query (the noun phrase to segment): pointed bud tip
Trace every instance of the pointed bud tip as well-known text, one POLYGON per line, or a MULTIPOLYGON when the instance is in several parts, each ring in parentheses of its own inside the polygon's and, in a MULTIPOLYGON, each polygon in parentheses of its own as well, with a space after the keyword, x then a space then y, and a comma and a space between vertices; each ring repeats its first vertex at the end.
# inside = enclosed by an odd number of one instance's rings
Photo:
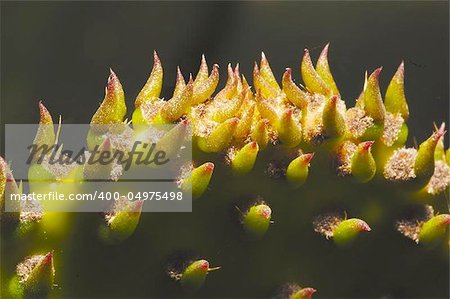
POLYGON ((258 148, 259 147, 257 142, 255 141, 251 141, 249 145, 252 150, 253 148, 253 150, 258 148))
POLYGON ((309 164, 313 158, 315 154, 314 151, 313 153, 309 153, 305 154, 302 155, 304 160, 306 164, 309 164))
POLYGON ((336 95, 335 95, 330 98, 330 102, 332 106, 332 107, 336 107, 337 103, 338 103, 339 97, 336 95))
POLYGON ((212 173, 214 169, 214 163, 210 162, 206 162, 208 163, 205 163, 205 172, 210 173, 212 173))
POLYGON ((160 63, 160 59, 159 58, 156 50, 154 50, 153 53, 154 64, 158 64, 160 63))
POLYGON ((142 209, 144 202, 143 200, 136 200, 134 203, 134 208, 133 206, 132 212, 136 212, 135 213, 143 211, 142 210, 142 209))
POLYGON ((369 76, 374 79, 378 79, 381 72, 383 68, 382 66, 380 67, 373 71, 373 73, 369 76))
POLYGON ((101 147, 103 150, 107 150, 111 149, 112 146, 110 137, 106 137, 103 142, 102 141, 101 147))
POLYGON ((316 294, 317 290, 313 288, 304 288, 301 290, 305 292, 303 293, 307 296, 312 296, 315 292, 316 294))
POLYGON ((205 260, 201 260, 200 265, 199 263, 199 268, 201 268, 203 270, 208 271, 209 267, 209 262, 205 260))
POLYGON ((360 220, 359 223, 360 230, 363 231, 370 232, 371 230, 370 226, 364 221, 362 220, 360 220))
POLYGON ((238 126, 237 125, 239 121, 239 118, 238 117, 234 117, 230 119, 230 125, 234 126, 238 126))
POLYGON ((329 46, 330 43, 327 43, 324 47, 320 55, 320 57, 327 58, 328 54, 329 46))
POLYGON ((445 122, 443 122, 435 134, 437 140, 438 140, 446 133, 445 126, 445 122))
POLYGON ((265 205, 261 205, 260 214, 263 218, 268 219, 272 218, 271 217, 271 208, 269 206, 265 205))
POLYGON ((48 252, 45 256, 43 260, 43 264, 47 264, 52 262, 53 258, 53 251, 49 251, 51 252, 48 252))
POLYGON ((375 141, 365 141, 367 142, 363 142, 362 145, 362 149, 366 151, 367 151, 371 148, 375 141))

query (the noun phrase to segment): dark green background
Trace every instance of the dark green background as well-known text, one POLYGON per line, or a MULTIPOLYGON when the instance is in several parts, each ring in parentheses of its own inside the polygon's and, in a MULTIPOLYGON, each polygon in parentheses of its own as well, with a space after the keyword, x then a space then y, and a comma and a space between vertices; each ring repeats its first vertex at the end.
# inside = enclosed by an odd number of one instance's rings
MULTIPOLYGON (((447 2, 260 2, 231 3, 141 2, 77 2, 61 3, 1 2, 1 123, 34 123, 38 121, 37 100, 42 99, 54 116, 61 114, 65 123, 87 123, 103 97, 110 66, 115 70, 123 84, 131 111, 134 99, 150 72, 153 48, 158 51, 165 70, 163 95, 169 98, 174 84, 176 66, 180 65, 185 76, 197 70, 201 54, 205 53, 210 64, 219 62, 223 87, 226 64, 240 62, 242 72, 250 79, 253 63, 264 49, 277 78, 288 65, 295 70, 294 75, 299 81, 299 65, 304 47, 309 48, 315 60, 326 42, 331 42, 330 63, 342 95, 350 107, 362 88, 364 71, 384 65, 381 81, 383 92, 401 60, 406 60, 406 92, 410 107, 410 146, 415 136, 419 142, 432 132, 433 122, 447 121, 449 117, 449 7, 447 2)), ((84 215, 62 244, 51 242, 44 246, 56 247, 58 291, 55 296, 86 297, 125 297, 130 296, 177 297, 184 296, 177 286, 163 275, 165 258, 176 250, 192 249, 224 268, 210 275, 203 289, 194 297, 270 297, 282 283, 291 281, 316 287, 321 298, 413 298, 449 298, 448 245, 431 250, 416 245, 393 230, 393 223, 403 207, 404 196, 397 193, 398 189, 375 183, 362 187, 343 180, 324 180, 319 171, 320 163, 313 164, 311 180, 299 192, 291 192, 283 182, 273 182, 263 176, 261 160, 258 168, 244 179, 232 179, 224 169, 215 173, 210 190, 195 204, 193 214, 145 214, 134 236, 122 245, 114 247, 102 245, 96 236, 97 215, 84 215), (335 205, 343 207, 353 215, 372 221, 374 231, 360 239, 354 248, 342 251, 312 231, 311 219, 323 209, 335 205), (273 208, 275 222, 262 242, 251 242, 242 235, 238 224, 234 222, 233 204, 243 198, 251 198, 261 194, 273 208)), ((6 255, 12 246, 2 244, 2 263, 7 259, 6 255)), ((437 210, 445 212, 445 198, 437 199, 437 210)), ((20 250, 29 255, 29 243, 20 250)))

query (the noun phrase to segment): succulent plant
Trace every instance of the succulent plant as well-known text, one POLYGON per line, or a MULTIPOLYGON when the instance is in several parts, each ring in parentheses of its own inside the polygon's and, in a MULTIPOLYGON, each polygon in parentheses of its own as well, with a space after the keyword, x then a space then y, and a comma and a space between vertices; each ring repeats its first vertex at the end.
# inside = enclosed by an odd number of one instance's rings
MULTIPOLYGON (((2 274, 12 278, 8 288, 2 288, 2 296, 27 297, 55 292, 57 297, 97 296, 71 286, 69 282, 91 266, 72 264, 69 259, 78 259, 80 263, 92 263, 103 268, 90 270, 110 278, 109 268, 123 276, 141 263, 152 266, 137 278, 146 281, 145 275, 156 281, 165 268, 159 262, 167 255, 183 247, 206 253, 224 268, 205 282, 206 275, 213 270, 206 259, 184 261, 185 267, 175 274, 171 273, 182 286, 153 283, 149 292, 131 286, 118 295, 100 287, 105 296, 181 296, 184 291, 201 293, 202 285, 228 277, 230 285, 240 280, 240 270, 253 265, 275 267, 268 256, 258 254, 296 232, 296 238, 302 238, 307 223, 308 232, 315 231, 333 239, 337 245, 333 252, 340 252, 343 246, 351 249, 361 245, 355 237, 362 231, 374 231, 363 239, 369 240, 380 226, 381 219, 365 212, 372 192, 376 205, 388 209, 384 221, 393 220, 397 212, 418 201, 420 206, 432 202, 442 214, 397 221, 398 230, 420 244, 442 244, 448 252, 448 237, 445 233, 450 221, 444 195, 450 184, 450 153, 443 146, 444 124, 417 148, 405 146, 407 140, 409 111, 404 89, 404 62, 398 67, 383 97, 380 88, 381 67, 366 75, 363 89, 353 108, 348 108, 331 73, 326 45, 314 66, 307 49, 299 66, 304 85, 294 83, 292 70, 287 68, 279 85, 263 52, 259 64, 254 64, 252 88, 237 66, 227 65, 227 81, 223 88, 216 92, 219 81, 219 67, 215 64, 210 71, 204 55, 195 79, 191 74, 187 82, 178 67, 175 88, 169 101, 162 99, 163 70, 161 61, 155 51, 153 68, 149 77, 136 99, 131 117, 133 125, 139 133, 139 125, 178 124, 159 145, 165 149, 176 148, 178 135, 189 124, 192 130, 193 162, 179 171, 178 185, 181 190, 193 193, 193 215, 141 213, 142 202, 129 203, 118 201, 112 210, 103 217, 96 215, 46 212, 42 207, 19 207, 15 214, 2 212, 2 244, 2 255, 8 255, 11 261, 2 266, 2 274), (225 211, 232 210, 246 201, 251 203, 240 210, 239 227, 221 235, 224 228, 233 227, 233 222, 225 211), (385 187, 391 205, 382 202, 375 194, 385 187), (97 261, 79 254, 87 254, 86 245, 103 258, 97 261), (320 213, 321 208, 339 206, 339 213, 320 213), (133 253, 125 251, 134 249, 139 262, 135 264, 126 263, 133 253), (37 227, 17 235, 17 228, 25 225, 37 227), (368 218, 371 228, 363 219, 344 217, 350 210, 355 217, 368 218), (48 224, 55 222, 62 234, 56 234, 48 224), (341 192, 358 200, 341 201, 341 192), (45 248, 48 254, 27 256, 45 248), (207 233, 205 227, 217 230, 213 235, 207 233), (256 244, 253 252, 248 250, 247 244, 256 244), (237 263, 226 254, 237 254, 237 263), (246 244, 242 251, 239 255, 239 242, 246 244), (52 291, 55 280, 61 287, 52 291), (278 219, 272 225, 272 211, 278 219), (60 265, 54 269, 53 256, 60 265), (306 197, 317 193, 318 200, 306 197), (153 255, 145 255, 140 245, 153 255), (177 229, 167 224, 178 222, 177 229), (10 271, 17 264, 17 274, 10 271), (99 228, 101 234, 91 234, 99 228), (76 238, 66 237, 76 232, 76 238), (162 224, 155 229, 156 221, 162 224)), ((97 146, 101 152, 111 152, 125 145, 114 142, 103 125, 118 125, 126 123, 127 105, 123 88, 117 75, 111 69, 107 84, 105 98, 93 116, 86 142, 90 150, 97 146)), ((56 169, 35 164, 29 169, 30 182, 50 178, 61 184, 78 177, 81 181, 100 176, 106 180, 121 181, 121 172, 113 168, 56 169)), ((41 123, 34 143, 54 145, 57 134, 53 130, 53 120, 47 108, 40 101, 41 123)), ((22 192, 6 162, 0 157, 0 190, 3 206, 9 194, 22 192)), ((283 292, 283 298, 310 298, 316 290, 291 284, 283 292)), ((274 289, 290 278, 273 268, 264 269, 279 275, 279 279, 265 280, 274 289)), ((241 296, 222 287, 218 290, 209 290, 209 296, 241 296)), ((307 277, 309 267, 299 267, 294 277, 307 277)), ((324 286, 330 285, 317 280, 295 282, 324 286)), ((427 296, 414 288, 405 296, 427 296)), ((318 294, 333 295, 333 289, 319 288, 318 294)), ((263 293, 254 296, 268 297, 276 294, 265 288, 263 293)), ((296 250, 286 246, 289 257, 296 256, 296 250)), ((116 133, 124 138, 131 138, 125 130, 116 133)), ((355 269, 351 275, 360 275, 355 269)))

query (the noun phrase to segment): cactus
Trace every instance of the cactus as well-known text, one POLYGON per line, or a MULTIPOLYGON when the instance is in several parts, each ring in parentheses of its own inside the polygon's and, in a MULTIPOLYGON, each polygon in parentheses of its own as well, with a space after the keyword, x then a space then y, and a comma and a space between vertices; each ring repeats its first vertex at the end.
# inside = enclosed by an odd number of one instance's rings
MULTIPOLYGON (((303 258, 302 253, 316 262, 321 259, 320 252, 335 257, 334 266, 349 262, 343 252, 352 252, 359 258, 359 248, 384 251, 382 242, 397 242, 379 237, 378 232, 392 231, 398 213, 413 203, 428 213, 396 221, 397 230, 421 245, 435 260, 410 269, 426 274, 431 267, 441 274, 449 257, 439 256, 439 249, 448 253, 448 207, 444 196, 450 184, 449 150, 444 149, 444 124, 417 148, 406 146, 409 112, 404 86, 405 64, 401 63, 394 75, 383 98, 380 86, 381 66, 366 77, 363 89, 353 108, 348 108, 339 91, 328 61, 329 45, 325 45, 315 66, 308 50, 304 52, 300 70, 304 85, 294 83, 292 68, 287 68, 279 84, 264 53, 259 64, 254 64, 252 88, 237 66, 228 65, 226 85, 216 93, 219 82, 219 68, 215 63, 210 71, 204 55, 196 76, 186 80, 178 67, 175 89, 168 101, 160 99, 163 81, 162 63, 155 51, 151 74, 137 97, 131 119, 137 130, 141 124, 179 124, 157 144, 174 156, 179 134, 190 124, 193 138, 193 162, 179 171, 178 188, 193 195, 193 211, 190 215, 142 213, 142 202, 129 203, 120 199, 109 213, 102 215, 45 212, 45 208, 20 206, 15 213, 2 213, 2 262, 2 277, 2 297, 52 296, 57 297, 178 297, 182 296, 217 297, 244 297, 311 298, 317 289, 298 285, 317 285, 318 297, 354 297, 351 287, 334 288, 330 274, 315 275, 314 266, 303 258), (195 250, 197 258, 180 258, 181 267, 168 271, 170 277, 164 277, 164 258, 178 250, 195 250), (223 268, 205 281, 207 275, 212 269, 205 257, 219 263, 223 268), (90 277, 100 284, 94 290, 80 287, 90 277), (336 245, 324 243, 313 231, 333 239, 336 245), (53 231, 49 223, 57 223, 59 233, 53 231), (337 208, 339 212, 320 212, 324 209, 337 208), (366 220, 355 218, 347 219, 346 212, 366 220), (366 243, 378 236, 378 240, 368 247, 366 243), (430 205, 423 204, 432 204, 440 213, 435 214, 430 205), (260 292, 250 294, 259 285, 260 292), (317 255, 305 248, 315 248, 317 255), (106 280, 111 287, 101 286, 106 280), (293 278, 299 280, 286 285, 293 278), (359 233, 369 232, 364 238, 359 233), (233 285, 240 285, 234 292, 233 285)), ((109 154, 119 147, 102 125, 126 124, 127 107, 124 90, 117 76, 111 69, 103 102, 93 115, 87 139, 87 146, 109 154)), ((48 166, 32 165, 29 180, 55 179, 61 183, 76 178, 86 180, 96 177, 117 181, 121 174, 111 167, 56 170, 48 166)), ((445 296, 445 288, 432 288, 434 279, 421 275, 421 287, 411 286, 400 277, 390 283, 407 297, 429 297, 431 287, 437 296, 445 296)), ((56 138, 50 111, 40 102, 41 119, 34 143, 53 145, 56 138)), ((11 193, 23 194, 20 185, 14 179, 9 165, 0 157, 0 189, 2 205, 11 193)), ((346 275, 358 282, 368 266, 384 271, 371 261, 350 265, 346 275)), ((126 139, 129 131, 115 132, 126 139)), ((394 295, 387 289, 377 295, 394 295)), ((369 280, 360 287, 370 289, 369 280)))

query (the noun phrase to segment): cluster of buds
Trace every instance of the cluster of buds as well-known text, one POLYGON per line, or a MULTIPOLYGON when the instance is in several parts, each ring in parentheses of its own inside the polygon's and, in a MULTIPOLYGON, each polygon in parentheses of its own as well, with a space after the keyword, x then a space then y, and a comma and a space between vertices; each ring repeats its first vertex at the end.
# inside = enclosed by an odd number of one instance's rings
MULTIPOLYGON (((326 44, 315 65, 306 49, 299 67, 304 85, 294 83, 292 68, 286 68, 279 85, 263 52, 259 64, 254 63, 252 88, 238 66, 227 65, 227 79, 224 87, 216 93, 219 80, 219 66, 214 64, 211 71, 203 55, 197 76, 189 75, 187 83, 179 67, 172 97, 168 101, 160 97, 163 81, 163 68, 158 55, 154 51, 154 64, 150 76, 135 100, 132 122, 134 126, 153 124, 177 124, 159 145, 173 145, 189 123, 194 143, 194 160, 200 152, 222 154, 234 175, 241 176, 250 173, 264 152, 271 154, 276 151, 289 159, 280 172, 292 188, 300 188, 308 178, 310 165, 315 155, 331 157, 329 165, 338 176, 349 176, 359 183, 367 183, 378 175, 389 181, 404 183, 413 194, 432 196, 445 192, 450 184, 450 152, 444 150, 443 139, 445 132, 444 124, 416 148, 405 148, 408 132, 407 122, 409 111, 404 90, 404 65, 402 61, 382 98, 379 81, 382 68, 377 68, 369 76, 366 72, 363 88, 354 106, 347 108, 331 72, 328 60, 328 46, 326 44)), ((92 126, 87 138, 88 149, 98 145, 101 152, 128 147, 131 136, 127 130, 118 131, 105 130, 103 126, 127 124, 127 107, 123 88, 117 75, 111 70, 105 91, 105 98, 91 120, 92 126)), ((121 170, 119 166, 109 165, 102 168, 90 168, 86 166, 56 167, 45 162, 31 165, 29 172, 29 182, 51 179, 57 183, 51 188, 58 188, 58 183, 101 177, 115 181, 120 180, 121 170)), ((137 227, 142 209, 142 202, 128 203, 123 199, 105 217, 105 223, 100 229, 101 236, 107 241, 120 242, 129 237, 137 227)), ((349 244, 359 232, 371 230, 368 224, 360 219, 326 215, 314 220, 314 229, 342 246, 349 244)), ((30 257, 21 265, 18 283, 24 290, 45 289, 53 285, 53 254, 30 257)), ((207 193, 215 166, 211 161, 194 161, 181 170, 178 187, 198 198, 207 193)), ((412 227, 411 221, 402 221, 397 225, 400 231, 417 242, 431 243, 442 237, 449 222, 449 214, 428 217, 412 227)), ((256 237, 263 237, 271 224, 272 210, 266 202, 258 202, 242 213, 242 224, 245 231, 256 237)), ((214 270, 206 260, 196 260, 189 264, 177 277, 186 289, 198 289, 203 283, 209 271, 214 270)), ((44 105, 39 102, 40 124, 34 143, 54 145, 58 137, 53 128, 53 119, 44 105)), ((21 192, 6 162, 0 157, 0 193, 4 204, 4 194, 21 192)), ((36 223, 47 217, 39 207, 19 207, 16 219, 23 223, 36 223)), ((315 291, 311 288, 291 288, 290 298, 310 298, 315 291)))

